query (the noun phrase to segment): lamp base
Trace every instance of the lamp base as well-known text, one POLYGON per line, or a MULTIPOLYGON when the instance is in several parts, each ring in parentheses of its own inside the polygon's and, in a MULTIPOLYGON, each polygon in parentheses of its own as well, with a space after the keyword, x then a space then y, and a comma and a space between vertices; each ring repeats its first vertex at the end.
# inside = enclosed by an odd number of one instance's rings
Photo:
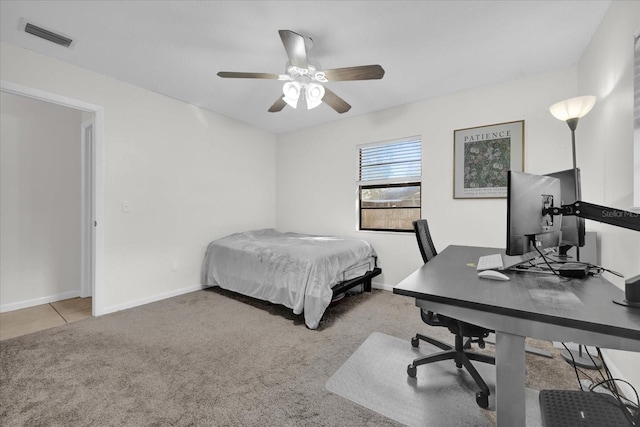
POLYGON ((598 357, 594 356, 589 357, 588 353, 585 355, 582 351, 568 350, 562 350, 561 355, 570 365, 583 368, 585 369, 594 370, 600 369, 602 367, 602 363, 598 357))
POLYGON ((629 307, 640 308, 640 302, 630 301, 629 301, 626 299, 622 299, 620 300, 613 300, 613 302, 619 305, 625 306, 629 307))

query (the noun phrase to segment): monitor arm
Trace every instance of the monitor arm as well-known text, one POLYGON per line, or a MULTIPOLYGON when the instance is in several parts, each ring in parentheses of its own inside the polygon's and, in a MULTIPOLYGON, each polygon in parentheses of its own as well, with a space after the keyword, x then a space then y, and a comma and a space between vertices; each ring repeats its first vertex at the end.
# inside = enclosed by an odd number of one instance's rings
MULTIPOLYGON (((564 205, 560 208, 547 208, 543 209, 543 214, 556 215, 572 215, 624 228, 640 231, 640 214, 633 212, 615 209, 580 201, 577 201, 569 205, 564 205)), ((625 299, 613 300, 614 303, 629 307, 634 307, 640 309, 640 275, 627 279, 625 287, 625 299)))
POLYGON ((563 205, 559 208, 547 208, 543 209, 543 214, 556 215, 564 215, 575 216, 633 230, 640 231, 640 214, 638 213, 611 208, 581 201, 577 201, 569 205, 563 205))

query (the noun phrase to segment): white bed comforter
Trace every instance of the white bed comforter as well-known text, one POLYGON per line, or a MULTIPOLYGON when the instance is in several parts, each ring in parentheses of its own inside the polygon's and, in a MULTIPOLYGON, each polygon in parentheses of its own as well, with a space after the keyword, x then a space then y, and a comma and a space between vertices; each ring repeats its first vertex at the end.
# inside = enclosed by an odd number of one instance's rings
POLYGON ((305 323, 311 329, 316 329, 332 298, 332 286, 341 281, 343 271, 361 264, 366 259, 376 255, 372 246, 364 240, 277 232, 272 228, 233 234, 212 242, 208 246, 203 263, 202 276, 204 285, 217 286, 252 297, 283 305, 292 309, 295 314, 304 313, 305 323))

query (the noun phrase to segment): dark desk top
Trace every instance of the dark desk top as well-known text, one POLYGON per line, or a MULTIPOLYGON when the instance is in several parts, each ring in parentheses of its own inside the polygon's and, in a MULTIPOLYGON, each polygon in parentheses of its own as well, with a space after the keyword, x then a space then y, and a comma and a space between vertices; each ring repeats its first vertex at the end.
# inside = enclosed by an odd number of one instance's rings
POLYGON ((452 245, 394 287, 393 293, 419 299, 479 310, 519 318, 607 334, 615 336, 640 340, 640 309, 621 306, 611 301, 624 299, 624 292, 601 276, 589 276, 583 279, 572 279, 545 274, 505 271, 512 280, 500 281, 478 278, 475 266, 480 256, 503 252, 505 249, 461 246, 452 245))

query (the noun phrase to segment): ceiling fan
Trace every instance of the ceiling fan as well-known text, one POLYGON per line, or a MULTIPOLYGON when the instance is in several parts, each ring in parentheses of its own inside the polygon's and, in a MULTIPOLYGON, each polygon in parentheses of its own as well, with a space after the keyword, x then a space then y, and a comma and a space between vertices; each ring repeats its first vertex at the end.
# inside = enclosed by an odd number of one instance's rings
POLYGON ((296 109, 300 97, 304 97, 308 109, 312 109, 324 102, 340 114, 347 112, 351 107, 346 101, 321 84, 327 82, 381 79, 384 75, 384 69, 379 65, 368 65, 324 70, 320 70, 308 61, 307 53, 313 44, 312 39, 301 35, 289 30, 278 30, 289 60, 286 69, 286 74, 278 74, 247 72, 236 72, 222 71, 217 73, 218 77, 229 78, 273 79, 287 82, 283 86, 283 96, 277 99, 268 111, 273 112, 280 112, 287 104, 296 109))

